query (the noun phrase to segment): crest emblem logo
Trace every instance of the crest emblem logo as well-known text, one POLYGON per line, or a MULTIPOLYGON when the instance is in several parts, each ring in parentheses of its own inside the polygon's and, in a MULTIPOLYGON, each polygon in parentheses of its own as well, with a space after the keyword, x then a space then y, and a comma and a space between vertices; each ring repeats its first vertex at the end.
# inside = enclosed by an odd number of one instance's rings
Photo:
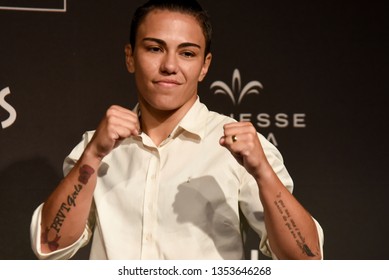
POLYGON ((214 94, 223 94, 229 96, 234 106, 235 105, 239 105, 245 96, 251 94, 259 94, 261 89, 263 89, 263 85, 258 81, 255 80, 248 83, 242 88, 242 85, 240 72, 237 68, 233 72, 231 88, 225 82, 221 81, 216 81, 211 84, 210 89, 214 90, 214 94))

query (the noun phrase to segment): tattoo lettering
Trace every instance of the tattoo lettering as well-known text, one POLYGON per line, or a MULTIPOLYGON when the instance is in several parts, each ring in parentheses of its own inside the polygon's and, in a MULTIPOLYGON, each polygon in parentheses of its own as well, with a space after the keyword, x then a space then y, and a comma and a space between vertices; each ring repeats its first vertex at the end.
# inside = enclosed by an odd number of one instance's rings
POLYGON ((274 201, 274 203, 282 217, 285 223, 285 225, 289 230, 290 234, 292 235, 298 246, 302 251, 306 255, 311 257, 315 256, 315 255, 305 242, 305 239, 296 224, 289 211, 286 207, 281 197, 281 196, 280 192, 276 197, 278 198, 274 201))
POLYGON ((67 200, 61 204, 55 216, 53 221, 50 226, 46 228, 42 234, 41 239, 42 244, 48 244, 51 251, 56 250, 59 246, 58 242, 61 237, 59 233, 66 218, 68 213, 70 212, 72 208, 76 207, 76 200, 83 188, 88 182, 92 174, 95 172, 93 168, 87 165, 82 165, 84 166, 80 167, 78 180, 80 184, 74 185, 74 191, 67 196, 67 200))
POLYGON ((58 233, 66 216, 66 213, 70 211, 70 207, 64 203, 62 203, 59 210, 58 210, 53 222, 52 223, 50 227, 51 228, 55 230, 58 233))
POLYGON ((79 184, 74 186, 74 192, 70 195, 68 195, 67 200, 67 205, 69 205, 69 207, 75 207, 76 205, 76 199, 83 187, 81 184, 79 184))

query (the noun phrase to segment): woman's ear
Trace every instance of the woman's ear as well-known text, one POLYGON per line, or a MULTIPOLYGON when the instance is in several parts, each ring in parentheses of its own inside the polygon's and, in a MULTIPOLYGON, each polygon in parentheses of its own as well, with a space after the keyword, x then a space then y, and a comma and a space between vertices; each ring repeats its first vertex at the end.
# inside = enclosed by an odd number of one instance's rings
POLYGON ((204 63, 201 70, 198 80, 200 83, 203 80, 207 73, 211 63, 212 59, 212 54, 210 53, 208 53, 204 61, 204 63))
POLYGON ((128 43, 125 47, 125 58, 127 69, 130 73, 134 73, 135 71, 133 55, 133 51, 131 45, 129 44, 128 43))

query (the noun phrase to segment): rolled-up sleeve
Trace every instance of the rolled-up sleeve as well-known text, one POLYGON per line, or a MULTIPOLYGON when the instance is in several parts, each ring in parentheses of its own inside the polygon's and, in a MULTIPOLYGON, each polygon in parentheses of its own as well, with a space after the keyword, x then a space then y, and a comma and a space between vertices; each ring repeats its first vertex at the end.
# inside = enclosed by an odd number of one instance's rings
POLYGON ((60 249, 50 253, 42 253, 41 248, 41 215, 43 204, 40 204, 34 212, 32 218, 30 229, 30 233, 32 249, 38 259, 44 260, 65 259, 69 259, 74 256, 77 251, 88 243, 91 236, 91 230, 87 224, 83 233, 77 241, 71 245, 65 248, 60 249))

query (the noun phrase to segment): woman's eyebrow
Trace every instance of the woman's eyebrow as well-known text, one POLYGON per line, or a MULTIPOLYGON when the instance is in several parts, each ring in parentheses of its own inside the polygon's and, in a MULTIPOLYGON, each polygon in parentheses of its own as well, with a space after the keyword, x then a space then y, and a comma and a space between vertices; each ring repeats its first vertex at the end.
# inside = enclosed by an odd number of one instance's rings
MULTIPOLYGON (((144 41, 149 41, 154 42, 165 47, 167 46, 167 43, 163 40, 156 38, 151 37, 147 37, 142 40, 144 41)), ((185 42, 178 45, 179 48, 191 47, 195 47, 201 49, 201 46, 197 44, 189 42, 185 42)))

